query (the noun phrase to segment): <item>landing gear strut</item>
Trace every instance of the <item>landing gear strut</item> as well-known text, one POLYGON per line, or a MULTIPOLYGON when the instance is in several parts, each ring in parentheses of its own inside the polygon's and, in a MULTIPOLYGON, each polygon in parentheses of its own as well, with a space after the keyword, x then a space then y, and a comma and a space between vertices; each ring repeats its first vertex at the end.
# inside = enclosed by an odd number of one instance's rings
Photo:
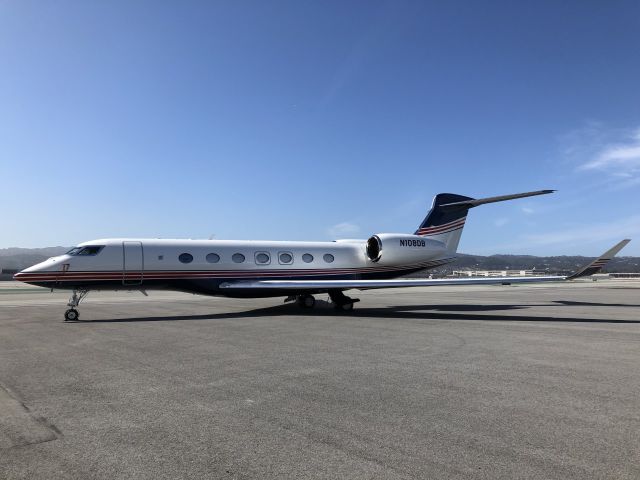
POLYGON ((329 295, 331 300, 334 304, 336 309, 347 312, 352 311, 354 307, 354 303, 358 302, 361 300, 349 297, 344 294, 342 290, 335 290, 331 289, 333 290, 329 290, 329 295))
MULTIPOLYGON (((345 295, 342 290, 330 289, 328 292, 331 300, 337 310, 347 312, 352 311, 355 303, 361 301, 358 299, 352 298, 345 295)), ((286 298, 285 302, 295 301, 301 308, 310 309, 315 306, 315 299, 313 295, 309 294, 301 294, 299 295, 292 295, 286 298)))
POLYGON ((84 298, 89 292, 88 290, 84 289, 74 289, 72 296, 67 305, 72 308, 66 309, 64 316, 66 321, 74 321, 79 319, 79 314, 76 308, 84 298))

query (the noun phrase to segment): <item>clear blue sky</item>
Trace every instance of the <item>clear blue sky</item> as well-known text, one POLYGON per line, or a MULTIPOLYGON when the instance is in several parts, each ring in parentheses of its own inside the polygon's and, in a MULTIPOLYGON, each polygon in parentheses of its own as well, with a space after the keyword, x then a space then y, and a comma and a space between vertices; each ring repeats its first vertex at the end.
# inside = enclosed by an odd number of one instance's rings
POLYGON ((546 188, 558 188, 557 194, 473 209, 459 249, 466 253, 596 254, 621 237, 637 237, 624 252, 640 256, 640 3, 611 1, 463 2, 389 1, 160 2, 32 1, 0 1, 0 165, 2 217, 0 247, 70 245, 94 238, 121 236, 245 239, 303 239, 364 238, 379 232, 413 232, 438 191, 480 197, 546 188))

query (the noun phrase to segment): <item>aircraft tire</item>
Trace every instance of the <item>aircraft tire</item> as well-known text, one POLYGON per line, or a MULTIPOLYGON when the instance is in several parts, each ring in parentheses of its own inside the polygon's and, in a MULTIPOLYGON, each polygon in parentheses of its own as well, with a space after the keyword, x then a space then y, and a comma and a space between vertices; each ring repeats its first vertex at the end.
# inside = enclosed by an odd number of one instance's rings
POLYGON ((64 315, 66 321, 74 321, 79 319, 79 314, 77 310, 72 308, 67 310, 66 311, 64 315))
POLYGON ((353 311, 354 305, 354 303, 350 302, 346 303, 345 303, 339 306, 339 309, 344 312, 349 312, 353 311))
POLYGON ((299 298, 298 302, 301 307, 306 308, 313 308, 315 305, 315 298, 311 295, 301 295, 299 298))

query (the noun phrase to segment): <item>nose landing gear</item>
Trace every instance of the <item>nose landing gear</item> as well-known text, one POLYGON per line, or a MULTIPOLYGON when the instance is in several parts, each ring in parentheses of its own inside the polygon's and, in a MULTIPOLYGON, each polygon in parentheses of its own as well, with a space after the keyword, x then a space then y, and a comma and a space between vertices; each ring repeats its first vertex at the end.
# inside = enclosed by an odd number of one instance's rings
POLYGON ((64 315, 65 321, 74 321, 79 319, 79 313, 76 308, 84 298, 89 292, 89 290, 81 289, 74 289, 72 296, 67 305, 72 308, 67 309, 64 315))

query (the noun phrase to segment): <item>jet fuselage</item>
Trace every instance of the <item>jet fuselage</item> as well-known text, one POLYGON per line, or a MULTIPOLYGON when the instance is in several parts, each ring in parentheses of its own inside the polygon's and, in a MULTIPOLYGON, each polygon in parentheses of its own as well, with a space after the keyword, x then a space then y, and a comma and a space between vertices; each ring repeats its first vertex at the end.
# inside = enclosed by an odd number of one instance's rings
POLYGON ((330 242, 252 241, 138 239, 103 239, 83 243, 66 254, 52 258, 22 271, 14 276, 18 280, 47 288, 64 289, 112 290, 133 289, 167 289, 201 294, 250 297, 283 296, 283 292, 270 290, 220 289, 220 285, 231 281, 276 279, 287 280, 340 280, 389 279, 449 263, 454 259, 439 242, 409 235, 398 235, 388 239, 382 234, 384 245, 380 258, 372 260, 367 254, 367 240, 347 240, 330 242))

